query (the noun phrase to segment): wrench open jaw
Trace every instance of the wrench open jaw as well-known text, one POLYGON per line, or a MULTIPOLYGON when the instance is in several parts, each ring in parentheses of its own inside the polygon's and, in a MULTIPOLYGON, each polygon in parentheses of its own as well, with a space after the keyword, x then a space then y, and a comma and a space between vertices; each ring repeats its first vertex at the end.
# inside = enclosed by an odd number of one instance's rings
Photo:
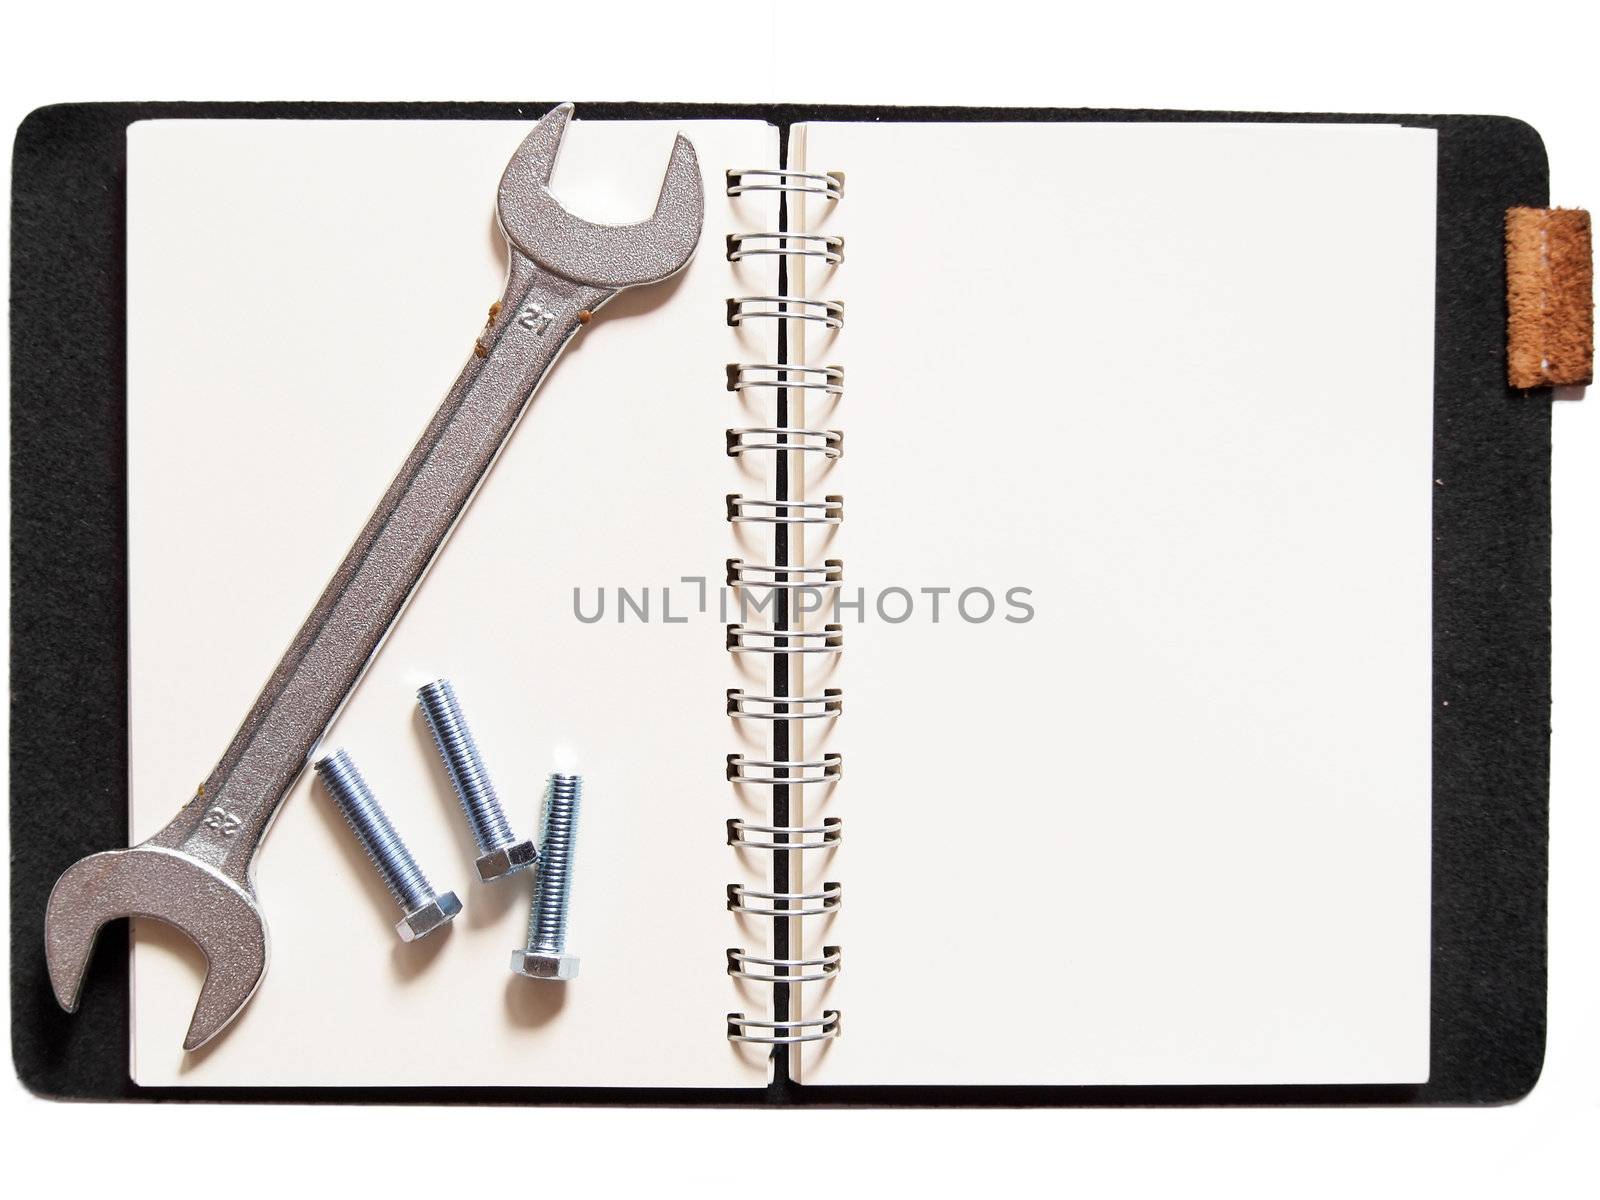
POLYGON ((152 918, 168 923, 191 939, 206 957, 207 974, 183 1044, 185 1050, 196 1050, 221 1031, 242 1009, 263 978, 268 962, 267 932, 253 894, 207 865, 178 852, 148 845, 94 854, 77 862, 56 881, 47 905, 47 964, 55 996, 63 1009, 75 1013, 91 951, 101 926, 124 915, 152 918))
POLYGON ((170 924, 200 946, 208 971, 183 1047, 194 1051, 226 1027, 253 995, 267 967, 267 935, 253 885, 255 855, 280 806, 468 505, 553 362, 596 310, 624 288, 657 282, 687 266, 699 240, 705 207, 700 169, 692 144, 679 135, 673 148, 655 213, 636 225, 613 226, 588 223, 564 211, 546 187, 572 107, 564 104, 544 116, 516 151, 500 183, 497 214, 510 248, 506 289, 477 347, 325 589, 203 786, 164 829, 137 847, 91 855, 65 870, 52 891, 44 918, 47 964, 56 1000, 69 1012, 76 1009, 87 965, 100 927, 119 916, 145 916, 170 924))
POLYGON ((498 196, 498 221, 510 245, 544 270, 578 284, 616 290, 666 279, 684 267, 695 252, 703 220, 704 201, 699 165, 692 143, 680 134, 676 138, 654 212, 647 220, 631 225, 595 225, 565 211, 547 188, 573 105, 563 103, 541 119, 516 150, 501 179, 498 196))

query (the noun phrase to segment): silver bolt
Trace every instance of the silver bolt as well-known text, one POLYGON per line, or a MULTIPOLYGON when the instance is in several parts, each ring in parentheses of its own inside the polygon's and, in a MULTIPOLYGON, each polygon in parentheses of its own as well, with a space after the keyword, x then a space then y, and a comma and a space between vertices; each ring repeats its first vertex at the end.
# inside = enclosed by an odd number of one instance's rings
POLYGON ((582 791, 582 777, 574 774, 551 774, 546 790, 538 875, 531 906, 527 946, 511 954, 511 971, 531 978, 564 981, 577 977, 579 958, 566 953, 566 933, 572 881, 572 859, 582 791))
POLYGON ((460 801, 481 856, 475 862, 480 880, 487 882, 522 871, 538 862, 538 853, 532 841, 518 841, 510 827, 449 680, 441 678, 417 690, 418 700, 454 789, 460 801))
POLYGON ((436 893, 346 751, 340 749, 316 762, 314 769, 378 871, 390 893, 405 914, 395 928, 403 942, 416 940, 449 923, 461 910, 461 904, 454 892, 436 893))

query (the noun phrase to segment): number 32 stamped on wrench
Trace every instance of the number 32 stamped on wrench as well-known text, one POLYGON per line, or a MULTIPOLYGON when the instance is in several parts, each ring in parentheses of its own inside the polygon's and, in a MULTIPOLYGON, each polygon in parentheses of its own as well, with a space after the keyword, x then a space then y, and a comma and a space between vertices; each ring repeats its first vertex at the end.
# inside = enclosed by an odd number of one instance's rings
POLYGON ((91 855, 67 869, 54 886, 46 910, 45 937, 49 975, 58 1003, 74 1012, 97 933, 106 922, 126 915, 159 919, 181 930, 203 950, 208 970, 183 1044, 188 1051, 206 1044, 240 1012, 264 977, 269 947, 253 881, 253 859, 278 809, 487 473, 548 369, 589 317, 623 289, 667 279, 688 264, 700 239, 704 202, 699 165, 690 141, 677 136, 653 216, 633 226, 596 225, 570 215, 547 188, 572 106, 564 104, 542 117, 514 154, 498 186, 498 219, 510 251, 507 285, 476 350, 356 540, 203 786, 166 827, 139 846, 91 855))

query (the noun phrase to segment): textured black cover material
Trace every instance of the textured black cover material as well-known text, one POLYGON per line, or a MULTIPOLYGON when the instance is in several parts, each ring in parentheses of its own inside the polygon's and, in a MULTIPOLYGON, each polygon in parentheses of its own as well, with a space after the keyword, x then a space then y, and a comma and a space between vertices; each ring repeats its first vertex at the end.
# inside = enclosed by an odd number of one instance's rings
POLYGON ((47 982, 42 943, 42 911, 54 878, 78 856, 127 843, 124 242, 126 125, 145 118, 533 119, 551 104, 71 104, 37 110, 18 129, 14 159, 12 229, 12 616, 11 975, 13 1060, 22 1082, 40 1095, 83 1098, 708 1104, 944 1104, 989 1105, 1355 1103, 1495 1103, 1522 1097, 1539 1078, 1544 1049, 1550 637, 1549 392, 1513 393, 1506 384, 1502 215, 1507 206, 1547 204, 1548 167, 1538 133, 1511 118, 1200 113, 1133 110, 894 108, 814 105, 580 104, 590 119, 748 118, 784 126, 806 120, 1397 122, 1439 131, 1435 464, 1432 1067, 1426 1086, 1096 1088, 800 1087, 782 1076, 766 1090, 572 1089, 142 1089, 129 1081, 126 928, 108 927, 88 976, 79 1015, 59 1011, 47 982))

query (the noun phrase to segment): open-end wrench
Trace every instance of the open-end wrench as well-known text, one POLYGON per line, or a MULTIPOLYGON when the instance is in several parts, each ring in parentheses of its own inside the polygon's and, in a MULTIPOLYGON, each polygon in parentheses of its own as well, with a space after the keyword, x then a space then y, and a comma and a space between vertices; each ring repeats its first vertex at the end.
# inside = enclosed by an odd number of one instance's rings
POLYGON ((138 846, 90 855, 66 869, 53 888, 46 911, 45 938, 49 973, 57 1001, 74 1012, 94 941, 104 923, 122 916, 154 917, 174 926, 200 946, 208 971, 183 1044, 190 1051, 208 1042, 241 1011, 266 973, 267 937, 252 878, 255 854, 284 799, 473 496, 551 364, 589 317, 623 289, 666 279, 688 264, 700 237, 704 202, 699 163, 689 140, 677 136, 653 216, 633 226, 595 225, 566 213, 547 188, 571 110, 566 104, 546 113, 520 145, 499 181, 498 216, 511 261, 503 295, 463 371, 282 658, 221 759, 195 795, 164 829, 138 846))

